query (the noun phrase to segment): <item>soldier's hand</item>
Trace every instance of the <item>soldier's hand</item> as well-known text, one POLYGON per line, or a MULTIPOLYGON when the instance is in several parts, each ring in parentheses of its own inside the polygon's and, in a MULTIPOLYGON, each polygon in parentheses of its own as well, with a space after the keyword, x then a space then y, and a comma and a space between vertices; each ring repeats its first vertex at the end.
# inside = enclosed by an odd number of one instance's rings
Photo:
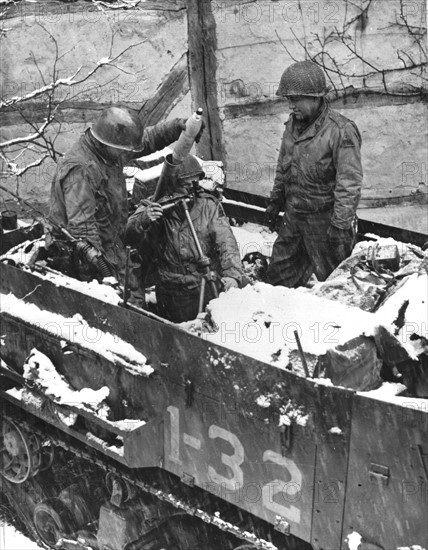
POLYGON ((274 231, 276 226, 280 211, 280 207, 273 203, 270 203, 267 207, 264 214, 266 226, 267 225, 271 231, 274 231))
POLYGON ((151 224, 159 219, 163 216, 163 211, 161 205, 155 202, 150 202, 149 204, 145 203, 145 204, 138 207, 135 213, 139 215, 139 222, 142 229, 144 230, 149 228, 151 224))
POLYGON ((206 126, 206 125, 203 119, 202 118, 201 124, 201 128, 197 135, 196 135, 195 140, 196 144, 197 142, 198 144, 203 134, 204 130, 206 126))
POLYGON ((348 229, 344 229, 336 227, 337 226, 330 225, 327 231, 327 238, 330 243, 340 243, 347 239, 348 238, 350 234, 350 230, 348 229))
POLYGON ((238 283, 234 278, 225 276, 221 278, 221 281, 223 285, 224 289, 226 292, 232 288, 238 288, 238 283))
MULTIPOLYGON (((198 133, 195 138, 195 143, 199 143, 203 133, 206 126, 205 122, 202 118, 201 125, 201 127, 198 133)), ((179 128, 183 131, 186 130, 186 125, 187 119, 179 118, 177 120, 179 128)))

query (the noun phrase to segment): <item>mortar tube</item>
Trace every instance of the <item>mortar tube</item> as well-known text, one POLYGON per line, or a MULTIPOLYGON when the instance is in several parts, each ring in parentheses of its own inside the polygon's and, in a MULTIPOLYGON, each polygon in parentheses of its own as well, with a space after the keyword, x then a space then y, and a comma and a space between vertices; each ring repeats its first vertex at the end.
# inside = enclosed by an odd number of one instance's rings
POLYGON ((167 184, 169 188, 168 191, 172 192, 176 186, 178 170, 182 162, 180 161, 174 161, 173 154, 168 154, 165 159, 162 168, 152 200, 155 202, 167 193, 167 184), (171 187, 171 182, 172 184, 172 190, 171 187))

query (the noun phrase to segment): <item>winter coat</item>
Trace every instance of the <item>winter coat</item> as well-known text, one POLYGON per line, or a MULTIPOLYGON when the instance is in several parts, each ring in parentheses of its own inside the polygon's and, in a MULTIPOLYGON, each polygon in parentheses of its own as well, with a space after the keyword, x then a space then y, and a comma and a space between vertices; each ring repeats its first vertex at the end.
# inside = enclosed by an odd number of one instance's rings
POLYGON ((292 113, 285 125, 277 166, 275 179, 270 202, 281 208, 288 205, 298 212, 306 213, 332 210, 331 224, 339 228, 348 229, 352 223, 360 197, 363 177, 360 152, 361 136, 355 123, 333 110, 326 104, 322 112, 312 124, 300 133, 292 113))
MULTIPOLYGON (((143 263, 154 262, 155 274, 155 281, 162 284, 162 288, 177 289, 194 289, 200 285, 201 275, 198 269, 198 251, 187 220, 178 205, 177 207, 166 212, 161 220, 152 223, 149 229, 145 231, 140 227, 138 214, 131 215, 128 222, 127 235, 129 242, 136 245, 143 259, 143 263)), ((239 248, 221 204, 211 195, 207 193, 201 193, 195 200, 190 210, 190 215, 203 252, 211 260, 211 268, 221 277, 231 277, 241 283, 241 264, 239 248)))
MULTIPOLYGON (((121 159, 113 161, 105 157, 105 149, 86 131, 58 164, 57 170, 52 183, 49 216, 53 221, 67 229, 74 237, 83 239, 88 241, 103 253, 110 264, 119 269, 124 265, 125 251, 122 239, 126 226, 128 214, 127 192, 125 178, 123 174, 123 163, 121 159)), ((143 156, 163 148, 177 139, 181 132, 181 127, 176 119, 145 129, 142 140, 144 148, 137 156, 143 156)), ((46 237, 47 247, 55 239, 64 240, 57 228, 51 226, 46 237)))

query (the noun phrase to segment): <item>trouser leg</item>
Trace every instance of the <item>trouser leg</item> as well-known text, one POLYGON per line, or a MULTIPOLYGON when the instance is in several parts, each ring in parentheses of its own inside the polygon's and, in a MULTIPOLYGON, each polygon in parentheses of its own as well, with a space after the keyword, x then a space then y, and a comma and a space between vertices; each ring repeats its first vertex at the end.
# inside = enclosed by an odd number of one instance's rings
POLYGON ((305 215, 301 224, 301 229, 303 237, 304 245, 316 276, 319 281, 324 281, 339 264, 343 260, 351 254, 352 236, 351 230, 334 241, 329 240, 327 236, 328 227, 330 227, 331 211, 315 213, 305 215))
POLYGON ((286 209, 283 222, 279 230, 278 236, 274 244, 270 261, 267 273, 267 281, 273 285, 281 285, 291 288, 304 285, 310 277, 313 271, 312 265, 305 248, 300 226, 300 222, 297 216, 286 209))
MULTIPOLYGON (((173 322, 178 323, 191 320, 196 318, 199 312, 199 299, 200 291, 199 287, 192 289, 185 289, 181 288, 173 289, 164 287, 162 284, 156 284, 156 295, 158 314, 163 317, 173 322)), ((205 286, 204 309, 210 300, 215 298, 209 284, 205 286)))

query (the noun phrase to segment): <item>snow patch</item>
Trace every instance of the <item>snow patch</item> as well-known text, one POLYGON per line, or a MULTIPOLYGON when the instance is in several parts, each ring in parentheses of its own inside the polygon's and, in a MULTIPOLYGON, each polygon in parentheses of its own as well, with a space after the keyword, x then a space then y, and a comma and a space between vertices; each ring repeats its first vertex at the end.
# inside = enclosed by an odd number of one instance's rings
POLYGON ((70 318, 49 311, 43 310, 34 304, 28 303, 12 294, 0 294, 0 299, 2 311, 8 313, 13 317, 17 317, 31 324, 39 327, 53 334, 66 342, 80 345, 85 348, 89 349, 111 361, 123 365, 131 374, 148 376, 155 370, 146 363, 146 357, 135 349, 134 347, 117 336, 99 329, 88 324, 79 313, 70 318))
POLYGON ((305 414, 305 410, 303 406, 299 406, 289 400, 286 405, 280 408, 280 416, 278 426, 290 426, 294 422, 301 426, 306 426, 310 414, 305 414))
POLYGON ((338 427, 333 427, 329 429, 328 432, 329 433, 337 435, 341 435, 343 433, 341 429, 338 427))
POLYGON ((242 259, 247 254, 253 252, 258 252, 267 257, 271 256, 273 245, 278 235, 262 228, 259 225, 251 223, 246 223, 241 226, 233 226, 232 230, 238 244, 242 259))
POLYGON ((87 388, 77 391, 72 388, 62 375, 58 373, 53 364, 48 357, 33 347, 29 356, 24 364, 24 378, 36 382, 38 386, 44 389, 45 394, 59 404, 71 404, 76 407, 85 406, 96 409, 100 407, 101 403, 107 398, 110 392, 109 388, 104 386, 98 390, 94 390, 87 388))
POLYGON ((210 302, 207 308, 218 331, 202 335, 205 339, 283 369, 288 365, 290 350, 298 350, 294 332, 297 331, 304 351, 316 355, 323 355, 326 351, 361 335, 370 336, 374 334, 378 321, 375 315, 361 310, 302 292, 298 290, 258 282, 253 286, 248 286, 242 289, 233 289, 210 302))
POLYGON ((359 550, 360 545, 362 541, 362 538, 360 534, 356 532, 353 532, 347 536, 346 541, 348 545, 349 550, 359 550))
POLYGON ((270 397, 266 396, 259 396, 256 400, 256 404, 259 406, 263 408, 266 408, 270 407, 271 404, 270 397))

